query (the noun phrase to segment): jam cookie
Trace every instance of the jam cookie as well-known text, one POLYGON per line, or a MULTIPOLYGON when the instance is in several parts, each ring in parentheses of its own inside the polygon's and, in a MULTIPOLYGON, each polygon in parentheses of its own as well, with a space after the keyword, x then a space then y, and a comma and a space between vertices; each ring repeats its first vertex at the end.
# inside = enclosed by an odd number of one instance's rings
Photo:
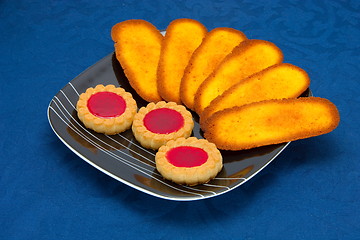
POLYGON ((181 137, 187 138, 191 135, 194 125, 191 113, 183 106, 172 102, 167 103, 163 101, 156 103, 149 103, 146 107, 142 107, 136 115, 135 115, 132 127, 133 134, 138 142, 144 147, 156 150, 167 142, 181 137))
POLYGON ((79 119, 83 122, 86 127, 100 133, 111 135, 120 133, 130 128, 137 109, 137 105, 131 94, 127 92, 122 88, 111 85, 104 86, 100 84, 93 88, 88 88, 85 93, 81 94, 76 106, 79 119))
POLYGON ((165 145, 161 146, 155 157, 157 171, 158 170, 164 178, 179 184, 183 184, 192 186, 205 183, 214 178, 221 170, 223 166, 221 152, 216 148, 215 144, 211 143, 204 139, 198 139, 194 137, 188 138, 180 138, 174 141, 170 141, 165 145))

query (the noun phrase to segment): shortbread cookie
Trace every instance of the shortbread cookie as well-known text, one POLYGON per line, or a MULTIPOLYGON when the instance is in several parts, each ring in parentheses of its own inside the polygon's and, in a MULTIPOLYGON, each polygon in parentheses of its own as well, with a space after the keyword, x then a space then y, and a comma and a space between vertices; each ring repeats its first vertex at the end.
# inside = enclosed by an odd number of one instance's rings
POLYGON ((162 146, 156 154, 155 158, 157 171, 158 170, 164 178, 179 184, 183 184, 191 186, 206 183, 215 177, 221 170, 223 166, 221 154, 214 144, 211 143, 204 139, 198 139, 194 137, 187 138, 189 139, 181 138, 174 141, 169 141, 167 144, 162 146))
POLYGON ((163 37, 159 30, 149 22, 142 20, 126 20, 128 21, 121 22, 113 26, 111 33, 112 38, 115 43, 115 51, 117 60, 119 61, 129 82, 132 87, 138 94, 142 98, 149 102, 156 102, 162 100, 158 92, 157 83, 157 68, 159 60, 161 48, 161 44, 163 37))
POLYGON ((222 27, 216 28, 207 33, 200 46, 196 49, 191 57, 182 77, 180 88, 180 95, 182 103, 186 105, 190 109, 194 110, 194 97, 197 90, 200 85, 214 70, 218 65, 233 49, 236 46, 246 39, 245 34, 240 31, 231 28, 222 27))
POLYGON ((304 97, 278 100, 269 100, 247 104, 240 107, 229 108, 218 112, 214 114, 206 121, 204 137, 214 143, 219 149, 230 150, 237 150, 248 149, 261 146, 287 142, 320 135, 328 133, 336 128, 340 119, 338 111, 335 105, 326 99, 317 97, 304 97))
POLYGON ((283 60, 283 55, 280 49, 272 43, 264 40, 245 40, 236 47, 234 49, 220 64, 216 70, 202 83, 196 93, 194 101, 195 103, 195 111, 199 114, 209 105, 211 101, 235 84, 241 81, 245 78, 262 70, 273 65, 281 63, 283 60))
POLYGON ((206 28, 198 21, 190 19, 178 19, 171 22, 167 28, 165 36, 162 45, 161 53, 158 68, 158 80, 157 84, 159 89, 160 96, 165 100, 175 102, 181 105, 180 92, 180 87, 181 79, 184 73, 184 70, 187 65, 192 54, 199 45, 207 32, 206 28))
POLYGON ((213 114, 218 111, 236 106, 241 106, 249 103, 272 99, 295 98, 299 96, 309 87, 310 81, 308 74, 302 69, 289 63, 282 63, 270 67, 247 78, 231 87, 222 94, 213 100, 208 107, 205 108, 200 117, 200 121, 201 125, 213 114))
POLYGON ((131 94, 127 92, 122 88, 111 85, 104 86, 102 85, 98 85, 94 88, 88 88, 85 93, 81 94, 76 106, 79 119, 83 122, 86 127, 100 133, 111 135, 120 133, 130 128, 137 109, 137 105, 131 94))
POLYGON ((186 138, 191 135, 194 125, 191 113, 183 106, 172 102, 167 103, 163 101, 156 103, 149 103, 146 107, 142 107, 136 115, 135 115, 132 127, 133 133, 136 139, 143 147, 155 150, 169 141, 182 137, 186 138))

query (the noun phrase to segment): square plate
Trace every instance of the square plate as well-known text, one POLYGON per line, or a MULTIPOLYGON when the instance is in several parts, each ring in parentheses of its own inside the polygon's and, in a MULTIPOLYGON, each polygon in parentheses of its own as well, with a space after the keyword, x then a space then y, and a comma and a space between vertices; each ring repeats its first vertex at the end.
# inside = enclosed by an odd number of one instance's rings
MULTIPOLYGON (((114 53, 111 53, 92 66, 87 69, 71 81, 54 96, 48 107, 48 120, 54 132, 64 144, 81 158, 102 172, 127 185, 148 194, 158 197, 171 200, 186 201, 204 199, 217 196, 230 191, 243 184, 263 169, 281 153, 289 143, 279 144, 241 151, 221 151, 223 158, 224 167, 216 178, 205 184, 191 187, 179 185, 163 179, 155 167, 155 151, 143 148, 134 138, 131 129, 118 135, 110 136, 97 133, 84 127, 78 118, 75 107, 80 94, 90 87, 94 87, 98 84, 120 86, 132 94, 137 103, 139 108, 147 105, 130 86, 114 53)), ((198 122, 197 114, 193 113, 195 125, 192 135, 198 138, 203 138, 198 122)), ((308 89, 302 96, 308 96, 312 94, 308 89)))

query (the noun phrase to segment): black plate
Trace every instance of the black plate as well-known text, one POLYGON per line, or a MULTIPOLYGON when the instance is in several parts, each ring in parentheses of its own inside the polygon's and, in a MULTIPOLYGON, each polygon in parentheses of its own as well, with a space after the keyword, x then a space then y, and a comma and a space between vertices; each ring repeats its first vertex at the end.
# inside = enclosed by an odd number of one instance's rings
MULTIPOLYGON (((222 170, 215 179, 206 184, 193 187, 179 185, 163 179, 161 175, 156 171, 154 160, 155 152, 143 148, 134 138, 131 130, 114 136, 109 136, 97 133, 85 128, 78 118, 75 108, 79 95, 84 92, 90 87, 94 87, 98 84, 112 84, 119 86, 132 93, 140 108, 148 104, 138 96, 129 85, 120 65, 113 52, 86 70, 70 82, 53 97, 48 108, 48 119, 53 130, 63 143, 84 160, 101 171, 115 179, 143 192, 165 199, 185 201, 203 199, 216 196, 230 191, 244 183, 258 173, 280 154, 289 143, 280 144, 262 147, 244 151, 222 151, 224 166, 222 170)), ((193 136, 203 138, 202 133, 199 127, 197 114, 193 113, 195 124, 193 136)), ((308 89, 303 96, 308 96, 312 94, 308 89)))

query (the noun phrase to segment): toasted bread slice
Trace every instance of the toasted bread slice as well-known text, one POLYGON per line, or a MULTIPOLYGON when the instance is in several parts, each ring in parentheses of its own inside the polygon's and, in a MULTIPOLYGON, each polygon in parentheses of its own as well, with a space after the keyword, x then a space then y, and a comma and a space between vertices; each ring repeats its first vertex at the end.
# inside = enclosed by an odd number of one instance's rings
POLYGON ((209 106, 205 108, 200 117, 200 122, 201 124, 213 114, 218 111, 236 106, 241 106, 249 103, 272 99, 295 98, 299 96, 309 87, 310 81, 308 74, 302 69, 289 63, 279 63, 281 64, 274 65, 259 72, 243 80, 231 87, 222 94, 214 99, 209 106))
POLYGON ((268 100, 252 103, 238 107, 229 108, 218 112, 214 114, 206 121, 205 132, 205 138, 216 145, 219 149, 230 150, 239 150, 248 149, 261 146, 287 142, 310 137, 316 136, 330 132, 336 128, 340 119, 336 106, 327 99, 315 97, 303 97, 300 98, 268 100))
POLYGON ((209 105, 211 101, 235 84, 241 81, 245 78, 262 70, 273 65, 281 63, 283 60, 283 55, 280 49, 272 43, 264 40, 245 40, 236 47, 234 49, 220 64, 216 70, 202 83, 196 93, 194 101, 195 103, 195 111, 199 114, 209 105))
POLYGON ((142 20, 126 20, 128 21, 121 22, 113 26, 111 33, 112 38, 115 43, 115 49, 116 57, 120 63, 130 84, 139 95, 141 97, 147 101, 152 102, 157 102, 162 100, 158 92, 157 85, 157 69, 161 48, 161 44, 163 37, 159 30, 149 22, 142 20))
POLYGON ((166 30, 166 33, 162 45, 161 53, 157 72, 158 78, 157 83, 160 96, 167 101, 175 102, 181 105, 180 92, 180 85, 182 76, 192 54, 201 43, 208 30, 198 21, 190 19, 176 19, 170 23, 166 30))
POLYGON ((216 28, 206 34, 206 35, 200 46, 195 50, 188 63, 181 81, 180 92, 181 101, 190 109, 194 110, 194 97, 197 90, 200 85, 214 70, 223 59, 239 44, 246 39, 246 36, 240 31, 230 28, 220 27, 222 28, 216 28))

